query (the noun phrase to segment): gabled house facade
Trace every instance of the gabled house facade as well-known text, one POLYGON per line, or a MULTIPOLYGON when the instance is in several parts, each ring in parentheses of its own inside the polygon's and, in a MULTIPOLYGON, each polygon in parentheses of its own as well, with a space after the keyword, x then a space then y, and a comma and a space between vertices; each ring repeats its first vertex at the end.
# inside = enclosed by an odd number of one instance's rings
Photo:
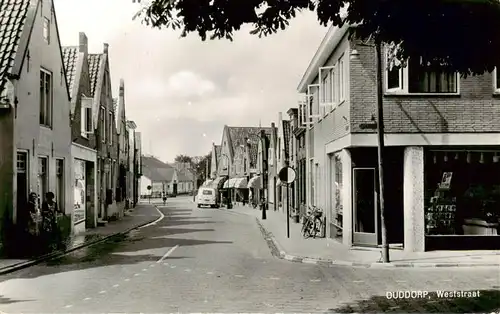
MULTIPOLYGON (((390 60, 389 46, 383 46, 382 73, 385 134, 384 164, 386 169, 384 183, 386 192, 385 203, 388 237, 390 244, 403 246, 406 251, 416 252, 440 249, 499 249, 499 189, 500 157, 498 141, 500 137, 500 100, 498 96, 498 72, 464 78, 445 69, 431 69, 421 64, 419 59, 412 59, 404 66, 396 60, 390 60)), ((341 29, 333 27, 329 30, 301 80, 298 91, 307 95, 304 99, 305 109, 308 188, 308 205, 315 205, 324 209, 327 216, 327 237, 337 238, 347 245, 381 245, 381 228, 377 197, 377 137, 376 130, 377 73, 375 48, 372 42, 362 42, 348 35, 355 34, 355 28, 345 24, 341 29)))
MULTIPOLYGON (((302 115, 299 114, 299 108, 291 108, 287 111, 290 121, 290 142, 289 164, 295 171, 296 175, 296 179, 292 187, 293 201, 292 211, 297 220, 301 221, 306 213, 306 182, 307 178, 306 173, 306 161, 305 138, 305 127, 303 126, 302 115)), ((302 112, 302 108, 300 108, 300 112, 302 112)))
POLYGON ((210 174, 209 179, 213 180, 217 177, 218 173, 218 171, 219 159, 221 150, 221 146, 214 143, 212 143, 212 147, 211 154, 212 154, 210 166, 210 174))
POLYGON ((261 129, 267 133, 271 133, 272 128, 250 127, 234 127, 226 125, 223 130, 221 145, 221 153, 219 157, 220 161, 218 171, 219 176, 228 176, 229 178, 228 183, 224 183, 224 187, 230 190, 232 194, 232 200, 236 200, 236 193, 238 193, 238 199, 248 199, 248 188, 250 169, 250 157, 249 159, 250 150, 246 151, 245 146, 258 140, 261 129), (244 171, 237 171, 238 167, 244 169, 248 167, 247 173, 244 171))
MULTIPOLYGON (((290 165, 291 168, 290 151, 289 153, 290 141, 290 120, 284 120, 282 112, 279 112, 277 132, 276 154, 277 166, 276 168, 279 175, 279 170, 290 165)), ((289 185, 289 192, 287 195, 286 183, 281 182, 278 176, 277 182, 276 191, 278 206, 282 211, 286 211, 286 205, 288 200, 290 200, 289 204, 292 210, 294 205, 293 200, 293 183, 289 185)))
POLYGON ((3 44, 0 50, 0 145, 0 208, 3 229, 6 223, 22 223, 22 217, 29 216, 27 207, 28 195, 32 192, 37 193, 40 205, 47 192, 53 192, 60 207, 67 215, 71 215, 73 210, 73 187, 71 183, 72 164, 71 159, 70 94, 65 73, 56 17, 53 3, 49 0, 37 1, 0 1, 0 15, 3 21, 0 31, 0 40, 3 44))
POLYGON ((128 192, 127 191, 126 208, 127 209, 133 208, 136 205, 134 201, 136 195, 138 195, 137 187, 138 187, 137 181, 140 179, 139 173, 137 172, 138 168, 136 166, 137 151, 135 139, 135 134, 137 127, 136 123, 131 120, 126 120, 126 126, 128 137, 127 141, 129 146, 128 163, 127 188, 128 192))
POLYGON ((129 163, 131 150, 129 142, 129 128, 127 124, 125 100, 125 87, 124 80, 120 78, 119 92, 119 96, 116 103, 115 112, 115 121, 117 137, 117 150, 118 154, 117 175, 115 198, 119 217, 123 217, 125 208, 127 207, 127 201, 131 196, 128 191, 130 190, 131 175, 130 170, 129 163))
POLYGON ((74 219, 75 233, 83 232, 87 228, 93 228, 97 226, 97 211, 98 207, 97 194, 97 182, 96 180, 97 170, 96 166, 97 162, 96 139, 94 132, 94 127, 92 118, 93 114, 93 104, 88 57, 88 40, 86 34, 82 32, 79 35, 79 46, 66 46, 62 48, 66 75, 70 92, 71 100, 71 132, 72 144, 71 148, 72 154, 72 172, 74 185, 73 189, 74 201, 74 219))
POLYGON ((118 173, 118 138, 116 130, 115 107, 113 103, 108 51, 109 47, 105 42, 102 53, 94 54, 96 53, 89 54, 89 65, 90 71, 91 91, 93 99, 93 121, 97 142, 97 165, 98 199, 98 224, 105 224, 110 218, 115 219, 121 217, 122 213, 116 202, 116 192, 118 173))

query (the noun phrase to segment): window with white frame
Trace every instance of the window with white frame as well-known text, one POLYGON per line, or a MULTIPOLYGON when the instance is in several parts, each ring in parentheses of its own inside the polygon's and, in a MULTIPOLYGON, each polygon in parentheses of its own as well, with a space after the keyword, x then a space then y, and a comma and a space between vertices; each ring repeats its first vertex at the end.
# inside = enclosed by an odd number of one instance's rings
POLYGON ((50 21, 48 18, 44 17, 43 24, 43 35, 44 41, 48 44, 50 44, 50 21))
POLYGON ((39 120, 40 124, 46 126, 51 127, 52 121, 53 102, 52 97, 52 76, 50 72, 41 68, 40 73, 40 105, 39 120))
POLYGON ((338 60, 337 69, 339 82, 338 83, 338 102, 341 102, 345 100, 345 86, 346 80, 345 76, 344 55, 342 55, 338 60))
POLYGON ((494 93, 495 92, 500 94, 500 72, 496 67, 493 73, 494 93))
POLYGON ((104 144, 106 141, 106 117, 106 110, 104 106, 101 106, 100 109, 99 120, 100 118, 100 132, 101 140, 104 144))
POLYGON ((87 137, 93 130, 92 109, 92 99, 82 99, 82 103, 81 114, 82 117, 81 122, 81 130, 82 136, 87 137))
POLYGON ((113 143, 113 134, 114 136, 113 127, 113 113, 111 112, 109 112, 108 128, 108 132, 109 144, 112 145, 113 143))
POLYGON ((388 66, 386 70, 385 80, 387 92, 396 92, 412 94, 454 94, 458 93, 458 73, 450 71, 446 69, 432 69, 422 64, 421 58, 413 58, 408 60, 407 64, 404 68, 397 62, 389 59, 388 66))

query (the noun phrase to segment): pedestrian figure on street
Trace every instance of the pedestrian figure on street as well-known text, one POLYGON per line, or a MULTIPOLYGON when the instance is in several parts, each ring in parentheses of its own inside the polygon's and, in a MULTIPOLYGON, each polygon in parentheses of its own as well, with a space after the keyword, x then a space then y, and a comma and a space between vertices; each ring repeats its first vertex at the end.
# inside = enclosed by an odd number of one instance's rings
POLYGON ((55 196, 53 192, 47 192, 45 196, 45 200, 42 204, 42 212, 41 210, 42 218, 42 232, 44 233, 44 237, 52 247, 55 243, 55 245, 59 245, 60 239, 58 230, 57 225, 57 216, 63 213, 59 210, 57 202, 54 200, 55 196))
POLYGON ((166 205, 167 198, 167 194, 165 192, 161 193, 164 194, 162 196, 163 200, 163 204, 166 205))

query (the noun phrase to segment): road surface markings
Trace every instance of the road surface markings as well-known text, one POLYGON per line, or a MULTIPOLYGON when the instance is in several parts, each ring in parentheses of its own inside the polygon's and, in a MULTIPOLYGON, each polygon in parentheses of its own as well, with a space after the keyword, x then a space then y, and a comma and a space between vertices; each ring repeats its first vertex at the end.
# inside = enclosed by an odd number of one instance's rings
POLYGON ((351 282, 355 283, 364 283, 364 281, 358 280, 356 280, 351 282))
POLYGON ((88 301, 92 299, 89 297, 87 297, 82 300, 84 301, 88 301))
POLYGON ((147 269, 142 269, 142 271, 147 271, 147 269))
POLYGON ((211 275, 214 273, 212 272, 208 272, 205 274, 211 275))
POLYGON ((71 308, 73 306, 71 305, 67 305, 63 308, 71 308))
POLYGON ((402 280, 396 280, 397 283, 405 283, 408 281, 402 280))
POLYGON ((278 280, 281 278, 275 277, 271 277, 268 279, 273 280, 278 280))
POLYGON ((128 282, 129 281, 131 280, 128 278, 127 277, 124 281, 128 282))
POLYGON ((445 279, 440 281, 446 282, 450 282, 453 280, 449 279, 445 279))
POLYGON ((314 282, 319 282, 322 280, 320 279, 312 279, 309 281, 314 282))
POLYGON ((158 212, 160 215, 160 217, 156 220, 150 223, 138 228, 139 229, 140 229, 154 225, 155 225, 166 217, 165 216, 157 207, 155 207, 158 212))
POLYGON ((245 278, 244 277, 243 275, 235 275, 235 277, 241 278, 245 278))
POLYGON ((183 271, 187 272, 191 272, 191 270, 190 269, 186 269, 183 271))
POLYGON ((160 263, 169 256, 169 255, 173 253, 173 251, 179 247, 179 245, 177 245, 173 247, 166 252, 157 262, 158 263, 160 263))
POLYGON ((103 290, 98 293, 102 294, 105 294, 106 292, 107 291, 103 290))
POLYGON ((135 274, 133 275, 135 276, 139 276, 141 274, 137 273, 135 274))
POLYGON ((119 287, 119 284, 115 284, 114 286, 113 284, 113 288, 115 288, 119 287))

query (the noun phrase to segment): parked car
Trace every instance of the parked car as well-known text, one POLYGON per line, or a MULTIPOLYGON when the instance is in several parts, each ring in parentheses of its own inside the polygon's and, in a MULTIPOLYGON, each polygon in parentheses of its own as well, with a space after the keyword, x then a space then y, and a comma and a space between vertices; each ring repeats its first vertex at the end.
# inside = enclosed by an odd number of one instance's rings
POLYGON ((208 206, 218 208, 220 206, 217 200, 217 194, 215 189, 211 188, 203 188, 205 187, 198 189, 197 200, 197 207, 199 208, 202 206, 208 206))

